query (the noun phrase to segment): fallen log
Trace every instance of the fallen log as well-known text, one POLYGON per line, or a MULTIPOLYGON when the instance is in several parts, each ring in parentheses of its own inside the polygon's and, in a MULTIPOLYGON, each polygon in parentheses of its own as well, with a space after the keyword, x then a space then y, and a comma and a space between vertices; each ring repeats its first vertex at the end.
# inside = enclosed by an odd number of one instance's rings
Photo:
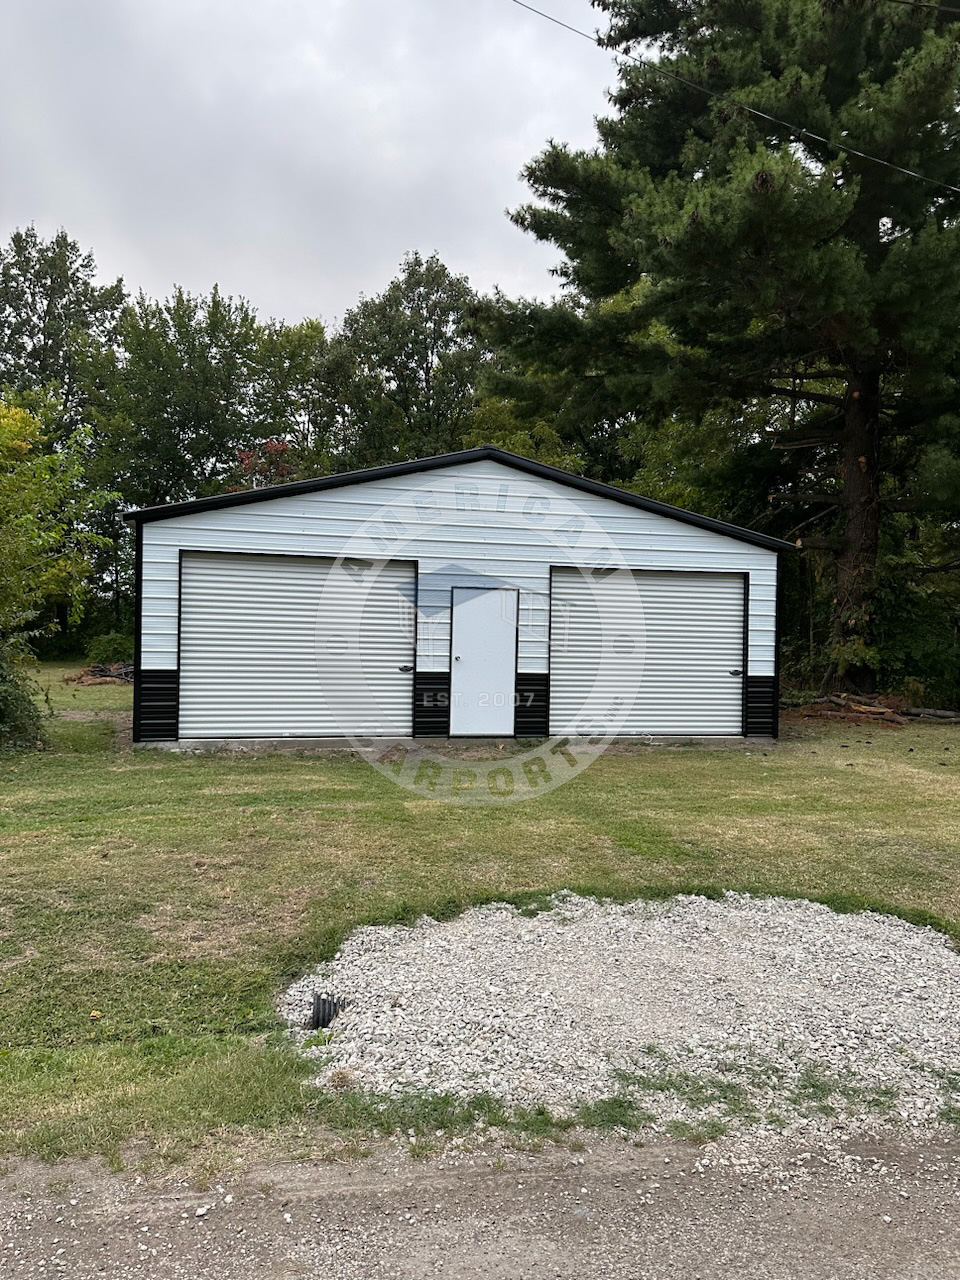
POLYGON ((877 725, 904 725, 909 722, 901 715, 888 709, 881 715, 861 711, 849 704, 843 709, 835 709, 811 704, 801 709, 801 713, 804 718, 825 718, 852 723, 865 723, 877 725))
POLYGON ((872 699, 848 694, 831 694, 825 699, 820 699, 816 701, 826 701, 834 705, 846 708, 855 708, 861 711, 881 713, 892 710, 884 704, 872 699))
POLYGON ((828 704, 856 714, 888 718, 893 718, 899 714, 891 708, 876 702, 857 700, 853 700, 847 695, 834 695, 816 700, 818 704, 828 704))

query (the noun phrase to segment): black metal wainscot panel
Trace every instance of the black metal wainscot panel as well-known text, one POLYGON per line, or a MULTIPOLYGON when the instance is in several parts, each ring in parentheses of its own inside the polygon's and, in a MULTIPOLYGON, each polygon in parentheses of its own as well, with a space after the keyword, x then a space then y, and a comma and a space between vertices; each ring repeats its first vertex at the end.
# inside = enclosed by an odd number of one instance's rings
POLYGON ((167 741, 176 740, 178 735, 179 685, 179 672, 175 670, 145 670, 137 673, 138 694, 134 731, 134 741, 167 741))
POLYGON ((448 737, 450 732, 450 706, 451 680, 449 672, 418 672, 414 674, 413 734, 417 737, 448 737))
POLYGON ((772 676, 748 676, 746 686, 746 699, 745 734, 749 736, 778 736, 778 712, 777 679, 772 676))
POLYGON ((516 704, 514 733, 517 738, 536 738, 549 736, 549 675, 545 673, 518 673, 516 677, 516 704))

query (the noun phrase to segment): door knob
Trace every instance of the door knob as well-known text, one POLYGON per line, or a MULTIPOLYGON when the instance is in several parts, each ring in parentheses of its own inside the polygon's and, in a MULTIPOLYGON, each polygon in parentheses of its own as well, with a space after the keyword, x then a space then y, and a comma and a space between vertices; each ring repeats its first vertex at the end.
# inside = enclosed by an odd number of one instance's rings
POLYGON ((460 655, 455 655, 455 659, 456 661, 460 661, 461 659, 460 655))
POLYGON ((398 667, 398 670, 401 672, 408 673, 413 671, 414 667, 411 665, 403 665, 398 667))
POLYGON ((732 676, 742 676, 743 673, 741 669, 733 669, 728 673, 732 676))

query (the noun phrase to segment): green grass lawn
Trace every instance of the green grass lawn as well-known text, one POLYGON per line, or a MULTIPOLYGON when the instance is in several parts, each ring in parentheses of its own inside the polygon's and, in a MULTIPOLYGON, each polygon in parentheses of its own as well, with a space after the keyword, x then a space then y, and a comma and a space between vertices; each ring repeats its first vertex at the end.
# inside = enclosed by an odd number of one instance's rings
POLYGON ((48 662, 42 664, 35 677, 52 709, 57 713, 86 712, 115 712, 132 710, 132 685, 119 683, 94 685, 81 685, 65 678, 78 674, 82 664, 78 662, 48 662))
MULTIPOLYGON (((797 729, 769 751, 663 747, 608 753, 582 775, 537 801, 494 810, 453 808, 410 794, 350 755, 193 756, 115 749, 113 718, 53 722, 55 747, 44 754, 0 757, 0 1149, 52 1157, 93 1152, 115 1155, 132 1139, 170 1156, 204 1142, 229 1143, 254 1130, 307 1142, 319 1123, 343 1118, 344 1107, 306 1087, 303 1067, 279 1033, 273 998, 288 980, 333 951, 344 934, 361 922, 410 920, 424 912, 449 915, 472 903, 502 898, 526 902, 563 887, 617 897, 735 889, 812 897, 842 908, 866 905, 937 923, 960 939, 960 731, 927 725, 891 730, 836 726, 797 729)), ((123 688, 97 685, 83 692, 87 711, 115 711, 123 688)), ((57 706, 70 701, 51 674, 57 706)))

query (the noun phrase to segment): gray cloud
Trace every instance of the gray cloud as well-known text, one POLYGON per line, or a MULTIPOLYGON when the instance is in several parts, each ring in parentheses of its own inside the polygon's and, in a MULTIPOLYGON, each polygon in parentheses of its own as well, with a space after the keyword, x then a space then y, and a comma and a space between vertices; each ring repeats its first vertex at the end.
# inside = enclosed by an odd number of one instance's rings
MULTIPOLYGON (((553 137, 589 146, 614 73, 609 55, 503 0, 67 0, 4 6, 0 32, 5 64, 0 87, 0 236, 33 220, 45 235, 61 225, 95 252, 104 277, 123 274, 129 286, 163 297, 175 283, 204 291, 216 280, 226 291, 247 296, 265 316, 336 318, 363 293, 381 291, 407 249, 434 251, 483 290, 499 284, 512 293, 550 294, 556 253, 517 231, 503 213, 526 198, 518 170, 553 137)), ((543 7, 590 31, 597 21, 586 0, 551 0, 543 7)))

